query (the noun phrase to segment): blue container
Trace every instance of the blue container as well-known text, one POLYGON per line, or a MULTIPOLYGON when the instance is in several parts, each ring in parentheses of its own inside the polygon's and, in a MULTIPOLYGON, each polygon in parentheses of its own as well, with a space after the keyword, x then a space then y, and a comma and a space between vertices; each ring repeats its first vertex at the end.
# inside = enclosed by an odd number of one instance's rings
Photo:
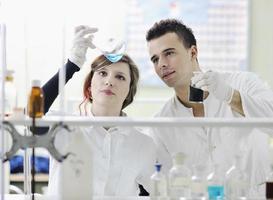
POLYGON ((214 186, 208 186, 208 192, 209 200, 224 200, 224 187, 222 186, 212 185, 214 186))

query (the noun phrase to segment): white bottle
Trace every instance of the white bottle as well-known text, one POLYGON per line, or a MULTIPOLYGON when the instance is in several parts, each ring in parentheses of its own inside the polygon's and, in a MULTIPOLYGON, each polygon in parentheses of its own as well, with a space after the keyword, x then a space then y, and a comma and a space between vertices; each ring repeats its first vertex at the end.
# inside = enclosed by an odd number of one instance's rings
POLYGON ((155 171, 151 177, 151 193, 150 195, 152 200, 161 199, 163 199, 167 197, 167 183, 166 176, 162 173, 161 168, 161 164, 157 163, 155 165, 155 171))
MULTIPOLYGON (((17 106, 17 93, 16 88, 14 82, 14 76, 13 78, 14 71, 12 70, 7 70, 6 69, 4 90, 5 94, 4 103, 5 107, 4 108, 4 112, 5 116, 11 116, 13 113, 14 108, 18 107, 17 106)), ((2 165, 4 165, 5 175, 5 193, 7 193, 9 192, 9 188, 10 182, 9 183, 10 175, 10 166, 9 162, 7 162, 2 165)), ((10 134, 9 135, 6 131, 4 132, 8 134, 5 134, 4 139, 4 146, 5 152, 9 150, 11 148, 12 142, 10 134)))
POLYGON ((5 116, 10 116, 13 112, 14 108, 18 107, 17 106, 17 93, 16 88, 14 83, 14 79, 13 75, 14 71, 12 70, 6 70, 5 81, 5 116))
POLYGON ((62 128, 56 129, 57 132, 55 140, 55 146, 59 152, 63 154, 70 153, 66 159, 61 162, 56 161, 52 161, 50 165, 48 191, 47 190, 48 199, 53 200, 86 200, 93 199, 94 191, 94 181, 93 174, 94 170, 93 165, 93 159, 94 157, 90 148, 90 144, 86 140, 85 136, 79 128, 74 128, 69 131, 62 128))
POLYGON ((235 157, 235 161, 231 168, 226 172, 225 181, 225 190, 226 198, 229 199, 241 199, 246 198, 248 197, 249 187, 249 180, 246 174, 243 169, 242 164, 242 156, 240 155, 236 155, 235 157))
POLYGON ((190 198, 191 194, 190 183, 191 185, 191 171, 184 165, 184 161, 186 157, 184 153, 180 152, 179 152, 173 155, 173 167, 170 169, 169 174, 169 195, 173 200, 180 199, 180 197, 189 198, 190 198))
POLYGON ((206 176, 207 176, 206 172, 207 168, 206 165, 201 164, 193 166, 193 175, 191 181, 191 197, 194 199, 206 199, 207 195, 207 181, 206 176))

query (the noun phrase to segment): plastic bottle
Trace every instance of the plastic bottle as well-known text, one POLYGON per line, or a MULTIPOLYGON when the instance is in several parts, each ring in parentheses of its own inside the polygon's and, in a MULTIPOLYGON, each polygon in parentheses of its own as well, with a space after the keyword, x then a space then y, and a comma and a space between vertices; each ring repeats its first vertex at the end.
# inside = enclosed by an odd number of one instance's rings
POLYGON ((240 155, 236 155, 235 157, 235 161, 231 168, 226 172, 225 181, 225 194, 227 199, 245 199, 248 197, 249 189, 249 180, 246 174, 243 169, 242 164, 242 156, 240 155))
POLYGON ((5 116, 9 116, 12 115, 14 108, 18 107, 17 106, 17 93, 16 88, 14 82, 14 75, 13 77, 14 71, 12 70, 6 70, 5 81, 5 116))
POLYGON ((193 171, 194 169, 193 175, 191 179, 191 196, 193 199, 197 199, 201 200, 202 199, 206 199, 207 197, 207 185, 206 172, 207 168, 206 165, 200 164, 198 165, 193 166, 193 171))
POLYGON ((208 196, 209 200, 224 200, 224 177, 223 179, 224 174, 221 173, 220 166, 217 164, 215 164, 213 173, 210 174, 207 179, 208 181, 208 188, 207 186, 208 196))
POLYGON ((266 198, 269 199, 273 199, 273 163, 271 166, 271 172, 267 178, 266 181, 266 198))
POLYGON ((151 184, 152 188, 151 189, 151 193, 150 195, 152 200, 164 199, 167 198, 167 183, 166 176, 162 173, 161 168, 161 164, 157 163, 155 165, 155 171, 151 177, 151 184))
POLYGON ((44 114, 44 99, 43 92, 41 88, 41 84, 40 80, 33 80, 32 83, 32 87, 31 92, 29 96, 28 105, 28 114, 30 117, 41 118, 44 114))
POLYGON ((179 152, 174 155, 173 156, 173 167, 170 169, 169 174, 169 196, 174 200, 178 200, 182 197, 185 198, 190 198, 191 194, 190 184, 191 182, 191 171, 184 165, 184 161, 186 157, 184 153, 180 152, 179 152))

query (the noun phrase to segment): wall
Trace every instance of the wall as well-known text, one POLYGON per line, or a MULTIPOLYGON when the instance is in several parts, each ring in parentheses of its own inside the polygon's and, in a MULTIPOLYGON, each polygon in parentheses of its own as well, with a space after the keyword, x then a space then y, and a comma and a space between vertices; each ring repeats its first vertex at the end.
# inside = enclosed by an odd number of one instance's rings
POLYGON ((261 78, 265 80, 273 87, 273 81, 272 77, 273 73, 273 21, 272 23, 273 15, 273 0, 251 0, 250 8, 250 17, 249 30, 250 36, 249 57, 250 71, 253 71, 260 75, 261 78))

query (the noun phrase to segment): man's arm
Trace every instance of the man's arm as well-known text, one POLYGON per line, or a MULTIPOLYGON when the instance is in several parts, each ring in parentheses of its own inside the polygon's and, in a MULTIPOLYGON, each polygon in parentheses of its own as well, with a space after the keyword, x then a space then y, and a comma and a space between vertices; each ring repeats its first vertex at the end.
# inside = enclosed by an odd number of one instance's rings
POLYGON ((242 104, 241 96, 239 91, 235 90, 234 91, 231 101, 229 105, 231 106, 232 110, 233 110, 238 113, 242 115, 243 116, 245 116, 242 104))
POLYGON ((232 109, 243 116, 250 117, 273 117, 273 91, 261 80, 253 73, 245 73, 241 72, 228 74, 228 79, 224 74, 212 71, 208 71, 194 76, 191 80, 196 87, 201 89, 210 93, 216 97, 220 101, 228 103, 232 109))

